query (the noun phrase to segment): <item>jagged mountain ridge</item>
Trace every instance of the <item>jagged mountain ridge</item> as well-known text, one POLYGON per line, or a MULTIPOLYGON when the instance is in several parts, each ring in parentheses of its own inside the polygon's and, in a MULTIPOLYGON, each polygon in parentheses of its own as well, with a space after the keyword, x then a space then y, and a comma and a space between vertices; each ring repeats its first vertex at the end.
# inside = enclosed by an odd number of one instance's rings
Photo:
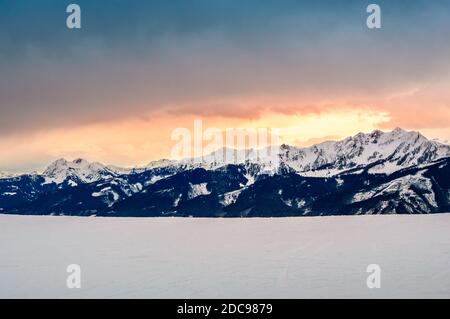
POLYGON ((216 169, 229 164, 255 164, 264 165, 266 172, 277 171, 280 167, 289 168, 302 175, 322 177, 335 175, 345 171, 373 165, 371 172, 388 174, 407 167, 429 163, 438 159, 450 156, 450 146, 434 141, 430 141, 418 132, 408 132, 398 128, 391 132, 385 133, 378 130, 368 134, 361 133, 337 142, 333 141, 325 142, 310 147, 300 148, 283 144, 277 149, 276 160, 271 163, 265 158, 250 155, 254 150, 247 150, 241 151, 231 150, 231 158, 224 159, 222 154, 215 156, 219 152, 227 152, 221 150, 200 159, 186 159, 178 161, 164 159, 152 162, 145 167, 131 169, 114 166, 107 166, 97 162, 91 163, 83 159, 77 159, 71 162, 64 159, 60 159, 52 163, 41 175, 45 177, 48 183, 54 183, 59 184, 70 178, 82 182, 87 183, 122 175, 142 172, 156 168, 164 168, 171 167, 178 170, 201 168, 209 170, 216 169), (245 151, 245 155, 236 155, 245 151))
POLYGON ((397 129, 387 133, 377 131, 367 134, 361 133, 338 142, 326 142, 307 148, 299 148, 283 145, 279 149, 277 165, 270 161, 256 157, 234 163, 227 161, 221 162, 218 156, 205 157, 202 161, 187 160, 177 161, 164 160, 153 162, 144 168, 124 169, 78 159, 72 162, 61 159, 53 163, 41 174, 24 175, 0 179, 0 212, 7 213, 30 214, 135 216, 222 216, 227 217, 248 216, 301 216, 392 213, 428 213, 448 211, 450 196, 448 161, 450 156, 450 146, 428 140, 419 133, 397 129))
POLYGON ((187 159, 179 161, 164 160, 151 163, 148 167, 174 166, 184 169, 204 168, 208 169, 216 169, 229 164, 259 164, 264 167, 267 172, 275 171, 280 167, 287 167, 302 175, 322 177, 335 175, 348 170, 365 167, 369 164, 373 166, 371 172, 389 174, 401 169, 416 165, 426 164, 439 159, 450 156, 450 146, 439 142, 429 140, 418 132, 410 132, 397 128, 391 132, 386 133, 376 130, 368 134, 361 133, 340 141, 329 141, 308 147, 300 148, 284 144, 279 147, 276 155, 271 150, 262 152, 270 156, 259 156, 256 150, 235 150, 223 149, 199 159, 187 159), (231 158, 224 158, 224 154, 228 151, 232 153, 231 158), (277 161, 271 161, 275 155, 277 161))
POLYGON ((418 132, 408 132, 398 128, 391 132, 385 133, 377 130, 369 134, 360 133, 356 135, 337 142, 326 142, 307 148, 299 149, 286 146, 287 151, 283 155, 283 162, 297 171, 310 176, 319 176, 334 175, 350 169, 356 169, 370 165, 373 165, 371 172, 389 174, 401 169, 417 165, 426 164, 439 159, 450 156, 450 146, 434 141, 430 141, 418 132))

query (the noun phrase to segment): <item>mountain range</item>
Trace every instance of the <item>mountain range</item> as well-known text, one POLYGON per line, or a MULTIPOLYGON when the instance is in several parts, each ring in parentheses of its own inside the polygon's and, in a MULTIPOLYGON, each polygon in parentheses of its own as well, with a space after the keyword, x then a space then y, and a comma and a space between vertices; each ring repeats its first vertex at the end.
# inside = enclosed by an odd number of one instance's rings
POLYGON ((276 161, 258 156, 251 156, 254 150, 219 150, 221 155, 231 151, 232 160, 214 153, 201 159, 187 159, 178 161, 160 160, 143 167, 129 169, 78 159, 71 161, 60 159, 50 164, 44 172, 19 175, 0 173, 0 212, 5 214, 146 217, 178 216, 187 217, 260 217, 380 214, 420 214, 450 212, 450 145, 430 140, 417 132, 409 132, 398 128, 390 132, 374 131, 367 134, 361 133, 340 141, 330 141, 304 148, 282 145, 277 148, 276 161))

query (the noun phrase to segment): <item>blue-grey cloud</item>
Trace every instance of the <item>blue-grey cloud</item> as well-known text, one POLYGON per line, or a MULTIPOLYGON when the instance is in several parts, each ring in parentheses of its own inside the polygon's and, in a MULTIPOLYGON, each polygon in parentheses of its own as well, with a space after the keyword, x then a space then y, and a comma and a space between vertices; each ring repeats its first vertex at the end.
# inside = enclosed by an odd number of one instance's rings
MULTIPOLYGON (((450 2, 442 0, 431 1, 415 0, 376 1, 383 9, 383 26, 381 30, 368 30, 365 25, 367 1, 221 0, 174 0, 164 1, 112 0, 106 1, 84 0, 74 1, 82 7, 82 30, 68 30, 65 25, 67 1, 53 0, 0 0, 0 130, 2 134, 42 128, 113 119, 121 116, 177 108, 177 112, 201 112, 199 108, 189 106, 189 101, 215 99, 219 101, 228 97, 251 94, 322 94, 331 97, 348 94, 374 95, 420 83, 437 80, 448 75, 450 47, 450 2)), ((220 108, 207 114, 222 112, 220 108)), ((234 113, 227 109, 227 116, 234 113)))

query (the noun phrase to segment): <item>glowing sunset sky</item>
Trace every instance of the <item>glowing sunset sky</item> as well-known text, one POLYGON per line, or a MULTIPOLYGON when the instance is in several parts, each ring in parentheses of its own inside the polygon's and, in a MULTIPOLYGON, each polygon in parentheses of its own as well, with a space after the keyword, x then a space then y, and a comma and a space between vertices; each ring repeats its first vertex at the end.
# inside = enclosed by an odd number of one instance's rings
POLYGON ((116 165, 140 165, 168 156, 174 143, 170 138, 171 131, 178 127, 192 128, 194 119, 203 119, 205 127, 265 127, 280 128, 282 141, 290 144, 308 145, 325 140, 342 138, 362 131, 367 132, 377 128, 387 130, 397 127, 420 131, 428 137, 450 141, 450 2, 445 0, 421 1, 408 0, 376 1, 212 0, 140 0, 76 1, 82 8, 82 30, 66 29, 66 1, 0 0, 0 170, 13 172, 40 169, 56 158, 64 157, 71 159, 79 157, 116 165), (382 30, 369 30, 366 26, 366 7, 374 1, 382 7, 382 30))

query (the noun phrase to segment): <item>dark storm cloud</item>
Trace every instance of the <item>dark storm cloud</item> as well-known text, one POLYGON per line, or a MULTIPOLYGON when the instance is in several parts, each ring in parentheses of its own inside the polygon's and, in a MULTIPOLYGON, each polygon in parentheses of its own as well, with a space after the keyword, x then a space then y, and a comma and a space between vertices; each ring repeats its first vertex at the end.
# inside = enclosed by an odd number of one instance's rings
MULTIPOLYGON (((176 113, 202 112, 196 103, 213 100, 220 105, 229 98, 263 93, 277 95, 301 94, 330 96, 378 94, 439 78, 448 74, 449 61, 450 5, 447 1, 377 1, 383 8, 383 30, 372 31, 365 27, 367 1, 219 0, 195 0, 141 1, 133 0, 87 1, 50 1, 0 0, 0 133, 5 134, 57 126, 74 125, 167 110, 176 113), (73 2, 82 7, 82 30, 67 30, 65 7, 73 2)), ((213 106, 204 113, 231 116, 242 116, 242 111, 213 106)))

